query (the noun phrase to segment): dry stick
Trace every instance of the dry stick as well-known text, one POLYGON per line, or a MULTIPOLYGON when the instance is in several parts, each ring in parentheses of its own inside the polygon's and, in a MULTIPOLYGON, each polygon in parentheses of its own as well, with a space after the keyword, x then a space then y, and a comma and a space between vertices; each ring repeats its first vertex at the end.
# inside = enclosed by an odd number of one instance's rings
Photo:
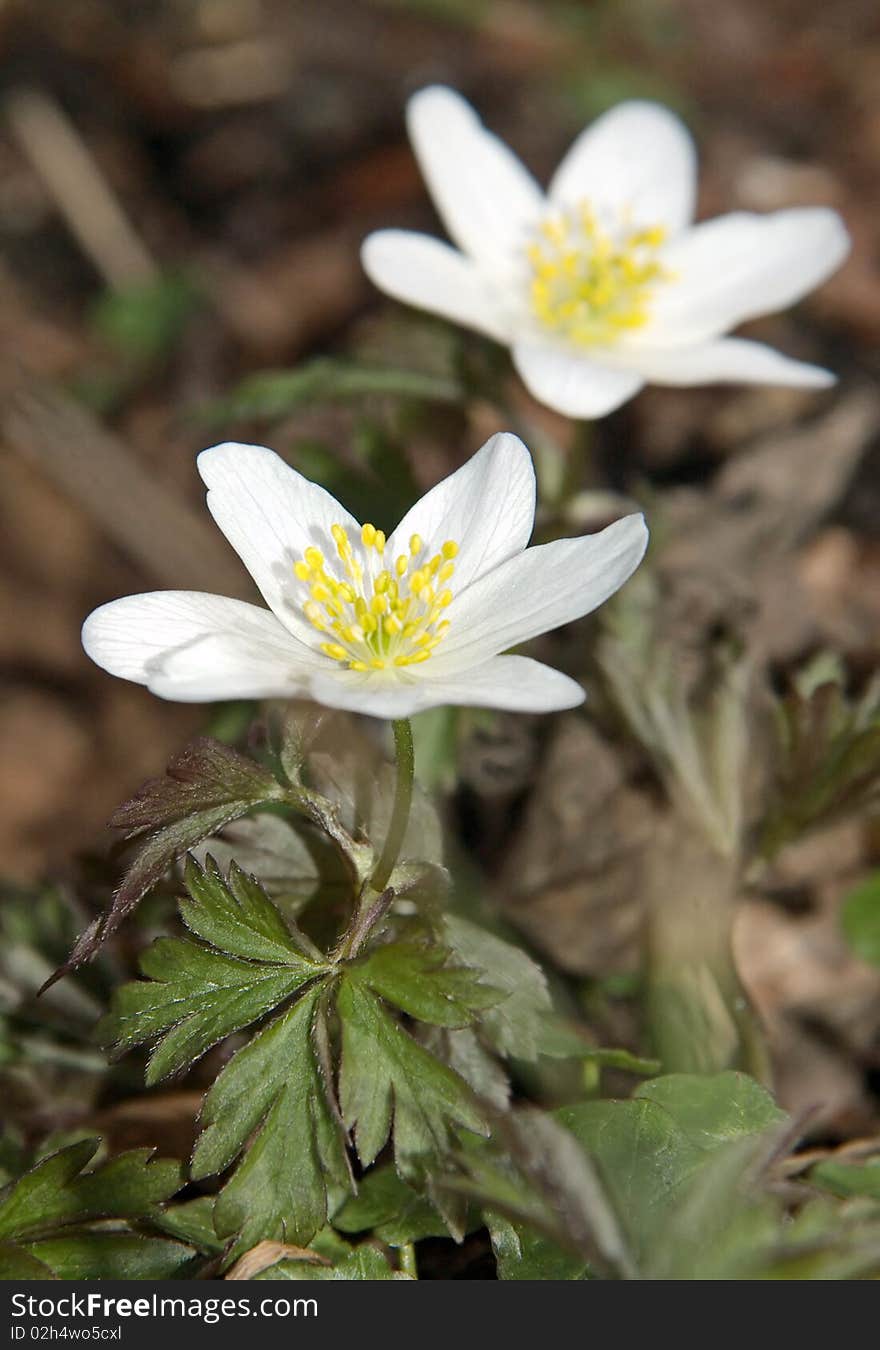
POLYGON ((158 268, 127 218, 85 143, 57 103, 40 90, 20 87, 11 91, 5 101, 4 109, 7 122, 21 149, 43 181, 80 245, 110 286, 122 288, 155 280, 158 268))
POLYGON ((23 383, 11 392, 0 407, 0 435, 6 444, 42 469, 57 486, 82 507, 110 538, 162 586, 202 590, 248 599, 256 598, 245 572, 206 515, 198 514, 159 483, 126 445, 104 428, 84 407, 58 390, 35 383, 23 383))

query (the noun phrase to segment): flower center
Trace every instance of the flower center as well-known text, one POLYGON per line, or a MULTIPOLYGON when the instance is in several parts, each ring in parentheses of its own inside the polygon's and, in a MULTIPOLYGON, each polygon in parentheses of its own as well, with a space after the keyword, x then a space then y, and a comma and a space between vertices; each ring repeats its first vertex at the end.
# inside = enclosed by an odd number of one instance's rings
POLYGON ((544 221, 526 254, 531 267, 530 296, 533 311, 543 325, 580 346, 607 345, 626 331, 642 327, 648 321, 653 284, 671 277, 657 257, 667 235, 663 226, 632 228, 624 218, 616 229, 608 230, 585 202, 544 221))
POLYGON ((453 574, 458 545, 450 539, 429 559, 423 539, 414 533, 409 542, 409 553, 385 561, 386 536, 369 523, 361 528, 362 549, 353 547, 345 527, 335 523, 330 529, 338 556, 328 563, 319 549, 310 546, 294 567, 296 577, 308 587, 309 597, 302 606, 306 618, 319 633, 328 635, 319 650, 346 668, 362 672, 405 667, 427 661, 451 625, 442 616, 454 597, 446 585, 453 574))

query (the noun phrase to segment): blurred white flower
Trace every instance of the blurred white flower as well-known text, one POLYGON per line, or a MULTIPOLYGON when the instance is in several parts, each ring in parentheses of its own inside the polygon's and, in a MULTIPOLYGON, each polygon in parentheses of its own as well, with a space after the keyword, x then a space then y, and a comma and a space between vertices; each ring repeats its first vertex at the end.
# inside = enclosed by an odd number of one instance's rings
POLYGON ((371 524, 360 525, 326 490, 303 477, 268 448, 228 443, 203 451, 198 460, 211 514, 252 575, 270 609, 219 596, 182 591, 156 592, 115 600, 94 611, 84 623, 82 641, 88 656, 110 673, 145 685, 157 696, 184 702, 240 698, 299 697, 380 717, 401 718, 431 706, 458 704, 540 712, 577 706, 584 698, 582 687, 564 674, 526 657, 498 653, 593 611, 625 582, 643 557, 648 535, 642 516, 630 515, 596 534, 527 548, 535 515, 535 479, 529 451, 514 435, 499 434, 409 511, 389 539, 371 524))
POLYGON ((648 382, 670 385, 749 382, 822 387, 834 382, 827 370, 789 359, 761 343, 722 336, 742 322, 787 307, 823 282, 845 258, 850 243, 840 216, 828 208, 797 208, 762 215, 738 212, 693 226, 696 168, 694 145, 682 122, 661 105, 639 101, 621 103, 576 138, 545 193, 507 147, 485 129, 468 103, 452 90, 432 86, 413 96, 407 111, 413 147, 439 214, 460 252, 433 238, 408 231, 384 230, 369 236, 363 245, 363 266, 375 284, 393 297, 475 329, 511 347, 516 368, 534 397, 568 416, 590 418, 610 413, 648 382))

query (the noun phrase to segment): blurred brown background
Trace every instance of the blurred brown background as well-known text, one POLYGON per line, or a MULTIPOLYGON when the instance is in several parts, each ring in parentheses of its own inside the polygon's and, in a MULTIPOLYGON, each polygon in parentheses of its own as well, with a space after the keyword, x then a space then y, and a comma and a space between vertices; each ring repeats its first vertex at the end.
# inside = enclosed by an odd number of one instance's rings
MULTIPOLYGON (((854 237, 854 255, 844 271, 799 310, 752 327, 790 353, 831 365, 842 381, 826 402, 794 390, 651 391, 600 427, 600 457, 616 487, 642 482, 701 485, 736 446, 795 424, 869 387, 878 369, 880 186, 880 15, 873 0, 612 0, 584 3, 544 0, 84 0, 5 0, 0 9, 0 329, 5 344, 0 386, 2 564, 0 870, 14 880, 34 879, 93 841, 111 808, 207 720, 205 709, 170 706, 91 667, 78 645, 81 620, 93 606, 124 593, 166 585, 248 592, 235 560, 207 524, 193 461, 196 450, 241 428, 205 424, 203 411, 248 371, 290 366, 312 353, 356 350, 385 306, 359 270, 357 248, 364 233, 381 224, 437 228, 405 137, 402 111, 408 93, 433 80, 458 86, 543 178, 585 120, 624 96, 657 96, 683 112, 701 143, 701 214, 825 203, 842 210, 854 237)), ((858 408, 859 473, 802 550, 803 577, 829 615, 855 617, 839 639, 865 663, 876 655, 879 497, 876 403, 858 408)), ((311 413, 263 434, 281 449, 316 436, 342 451, 350 423, 311 413)), ((428 447, 412 461, 416 477, 428 482, 449 466, 428 447)), ((476 448, 487 429, 476 422, 450 448, 450 464, 476 448)), ((805 445, 804 474, 823 448, 805 445)))

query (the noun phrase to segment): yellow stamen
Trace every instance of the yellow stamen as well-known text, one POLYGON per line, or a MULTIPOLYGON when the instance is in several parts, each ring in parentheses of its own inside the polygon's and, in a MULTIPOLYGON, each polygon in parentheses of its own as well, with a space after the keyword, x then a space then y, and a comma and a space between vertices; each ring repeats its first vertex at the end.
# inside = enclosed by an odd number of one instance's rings
POLYGON ((454 540, 446 540, 417 568, 412 561, 427 550, 425 542, 418 534, 410 537, 410 554, 402 554, 373 578, 368 555, 373 548, 381 559, 387 544, 385 533, 366 523, 352 542, 347 529, 337 522, 329 527, 338 557, 328 564, 320 550, 310 545, 293 565, 293 576, 306 590, 301 600, 303 616, 318 633, 334 639, 321 641, 316 648, 334 662, 365 675, 425 662, 448 631, 449 621, 439 622, 441 613, 452 600, 451 590, 437 591, 452 578, 458 547, 454 540))
POLYGON ((530 293, 533 312, 545 327, 580 346, 611 345, 629 330, 645 327, 650 315, 650 305, 656 286, 672 278, 658 255, 667 238, 663 226, 632 227, 624 217, 611 228, 601 221, 585 202, 540 225, 537 239, 525 251, 532 270, 530 293))

